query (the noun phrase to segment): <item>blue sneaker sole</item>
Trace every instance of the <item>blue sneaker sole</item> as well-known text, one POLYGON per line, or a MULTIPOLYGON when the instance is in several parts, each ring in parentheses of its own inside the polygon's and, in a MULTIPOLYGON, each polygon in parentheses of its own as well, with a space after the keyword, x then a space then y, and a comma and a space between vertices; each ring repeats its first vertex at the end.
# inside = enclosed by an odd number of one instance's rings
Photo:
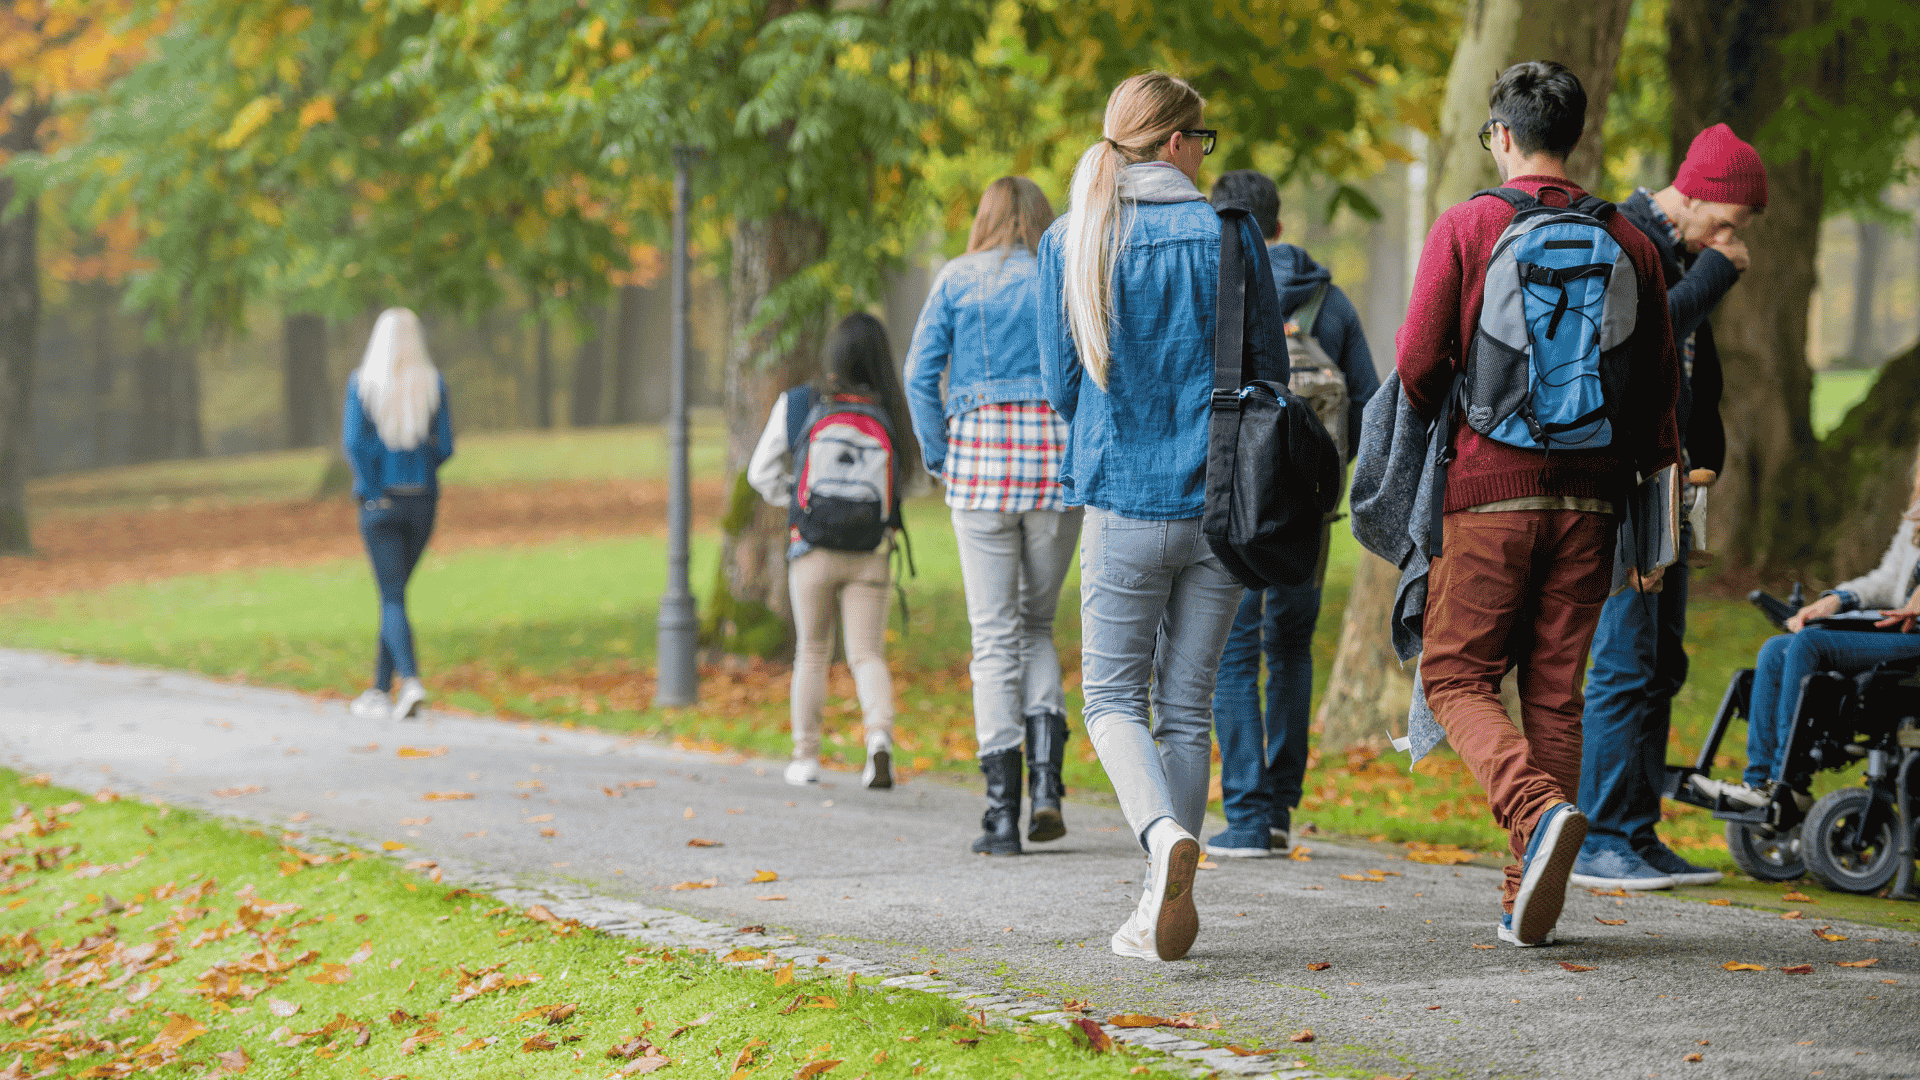
POLYGON ((1554 814, 1542 823, 1543 833, 1528 864, 1513 906, 1514 934, 1524 946, 1540 943, 1554 927, 1563 908, 1568 880, 1586 835, 1588 822, 1584 814, 1567 804, 1570 808, 1554 814))

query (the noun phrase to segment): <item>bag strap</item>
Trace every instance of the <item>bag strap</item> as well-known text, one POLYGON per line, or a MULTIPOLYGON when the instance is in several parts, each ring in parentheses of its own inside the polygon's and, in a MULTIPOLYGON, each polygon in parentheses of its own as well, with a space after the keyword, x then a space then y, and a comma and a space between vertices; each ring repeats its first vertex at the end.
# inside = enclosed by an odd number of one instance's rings
POLYGON ((1468 199, 1491 195, 1499 198, 1508 203, 1516 212, 1523 211, 1539 204, 1539 200, 1533 196, 1517 189, 1505 187, 1494 187, 1477 191, 1468 199))
POLYGON ((1330 282, 1322 282, 1309 299, 1293 312, 1293 319, 1302 334, 1312 335, 1330 287, 1330 282))
POLYGON ((1246 383, 1244 348, 1244 333, 1246 276, 1239 223, 1246 211, 1231 207, 1219 210, 1221 229, 1221 249, 1216 302, 1215 369, 1213 404, 1217 409, 1224 403, 1237 405, 1239 389, 1246 383))
POLYGON ((813 404, 813 392, 810 386, 803 385, 787 391, 786 421, 789 450, 798 451, 803 443, 813 404))

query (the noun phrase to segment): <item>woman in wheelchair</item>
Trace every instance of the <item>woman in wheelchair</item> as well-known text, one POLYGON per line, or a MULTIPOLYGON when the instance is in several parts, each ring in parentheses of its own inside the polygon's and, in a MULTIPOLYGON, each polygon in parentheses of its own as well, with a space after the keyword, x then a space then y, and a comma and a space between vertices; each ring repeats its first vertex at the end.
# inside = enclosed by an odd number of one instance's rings
MULTIPOLYGON (((1693 787, 1708 797, 1723 795, 1731 802, 1755 808, 1770 804, 1798 709, 1801 683, 1813 671, 1863 672, 1877 664, 1920 657, 1920 634, 1915 632, 1915 619, 1920 616, 1920 460, 1915 461, 1915 494, 1881 562, 1874 570, 1828 591, 1787 620, 1788 634, 1773 637, 1761 647, 1755 669, 1749 709, 1748 762, 1741 783, 1692 776, 1693 787), (1884 616, 1871 624, 1881 632, 1823 627, 1818 620, 1849 612, 1877 610, 1884 616)), ((1794 797, 1803 811, 1813 804, 1809 792, 1795 790, 1794 797)))

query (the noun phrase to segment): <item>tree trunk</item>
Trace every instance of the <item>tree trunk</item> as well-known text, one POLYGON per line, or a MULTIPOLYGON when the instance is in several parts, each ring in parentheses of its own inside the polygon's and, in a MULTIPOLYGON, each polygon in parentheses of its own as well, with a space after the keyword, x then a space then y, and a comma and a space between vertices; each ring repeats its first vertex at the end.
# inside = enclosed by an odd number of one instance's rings
MULTIPOLYGON (((1727 436, 1727 459, 1709 506, 1710 528, 1726 574, 1770 580, 1817 561, 1820 532, 1832 522, 1821 517, 1824 483, 1813 466, 1817 458, 1810 418, 1812 375, 1806 357, 1809 305, 1814 286, 1824 192, 1820 174, 1806 155, 1766 158, 1770 205, 1744 233, 1752 264, 1711 318, 1726 381, 1721 410, 1727 436)), ((1673 158, 1677 163, 1697 132, 1722 121, 1749 142, 1782 104, 1790 83, 1803 82, 1779 54, 1780 39, 1822 21, 1831 12, 1828 0, 1673 0, 1669 13, 1669 72, 1674 101, 1673 158)), ((1842 78, 1842 66, 1829 54, 1815 67, 1808 90, 1831 97, 1842 78)))
POLYGON ((767 505, 747 483, 744 470, 779 393, 812 378, 820 368, 817 359, 825 314, 794 314, 753 334, 749 329, 763 301, 776 286, 823 255, 825 232, 818 224, 788 212, 766 220, 737 223, 733 236, 725 410, 728 432, 728 469, 735 479, 723 525, 723 548, 703 635, 708 646, 743 655, 778 656, 790 653, 790 607, 786 584, 786 512, 767 505), (776 352, 784 331, 792 331, 786 348, 776 352))
MULTIPOLYGON (((1425 192, 1409 191, 1409 199, 1424 199, 1422 222, 1431 222, 1442 210, 1499 181, 1490 155, 1479 146, 1478 131, 1486 120, 1488 96, 1495 79, 1508 65, 1528 59, 1555 59, 1573 69, 1589 95, 1586 134, 1567 164, 1572 178, 1585 184, 1598 177, 1603 149, 1600 132, 1632 0, 1474 0, 1467 7, 1461 38, 1450 68, 1441 118, 1441 135, 1431 146, 1425 192)), ((1411 671, 1402 671, 1390 645, 1389 624, 1399 571, 1383 561, 1363 554, 1344 614, 1340 647, 1318 715, 1323 753, 1386 733, 1403 731, 1411 692, 1411 671)), ((1378 344, 1391 349, 1390 336, 1378 344)))
MULTIPOLYGON (((0 171, 0 553, 24 553, 32 551, 24 496, 31 444, 32 393, 41 303, 39 271, 37 260, 37 201, 16 202, 16 183, 0 171)), ((48 114, 43 105, 29 97, 0 136, 0 158, 36 149, 36 132, 48 114)), ((14 88, 10 76, 0 70, 0 101, 12 96, 14 88)))
POLYGON ((327 330, 325 320, 317 314, 287 314, 283 321, 284 360, 283 365, 283 398, 286 445, 290 448, 318 446, 327 441, 328 420, 331 414, 327 356, 327 330))
POLYGON ((1828 586, 1867 571, 1878 563, 1913 496, 1916 443, 1920 443, 1920 344, 1882 365, 1871 389, 1821 445, 1813 473, 1823 481, 1809 491, 1821 497, 1820 517, 1838 524, 1822 537, 1823 543, 1805 568, 1810 574, 1809 584, 1828 586))
POLYGON ((92 432, 90 467, 99 468, 118 463, 117 449, 122 436, 115 402, 116 368, 114 352, 113 319, 117 289, 110 285, 97 283, 80 292, 92 309, 92 331, 91 335, 92 369, 89 385, 92 432))
POLYGON ((604 384, 604 361, 605 345, 604 334, 605 312, 602 308, 588 311, 582 327, 582 337, 573 364, 569 416, 571 427, 578 428, 596 426, 602 422, 602 388, 604 384))
POLYGON ((1880 358, 1875 329, 1875 299, 1880 278, 1885 235, 1884 228, 1871 220, 1860 220, 1856 222, 1857 236, 1857 260, 1852 289, 1852 312, 1848 351, 1852 366, 1863 367, 1870 366, 1880 358))
POLYGON ((1404 734, 1405 720, 1411 700, 1411 663, 1404 670, 1393 650, 1388 628, 1401 570, 1376 556, 1363 552, 1355 569, 1336 659, 1317 715, 1320 749, 1325 755, 1392 734, 1404 734))
POLYGON ((551 430, 554 426, 553 400, 555 389, 555 377, 552 353, 552 325, 549 317, 542 315, 537 318, 535 329, 535 374, 534 385, 535 411, 534 420, 537 427, 542 430, 551 430))
POLYGON ((1586 123, 1580 143, 1566 161, 1570 178, 1583 185, 1596 185, 1601 177, 1604 148, 1602 129, 1632 0, 1473 0, 1467 5, 1461 37, 1450 67, 1441 118, 1441 131, 1430 162, 1426 220, 1432 221, 1440 211, 1500 182, 1492 157, 1478 145, 1478 132, 1488 117, 1488 96, 1498 75, 1511 64, 1532 59, 1552 59, 1568 66, 1580 80, 1588 96, 1586 123))

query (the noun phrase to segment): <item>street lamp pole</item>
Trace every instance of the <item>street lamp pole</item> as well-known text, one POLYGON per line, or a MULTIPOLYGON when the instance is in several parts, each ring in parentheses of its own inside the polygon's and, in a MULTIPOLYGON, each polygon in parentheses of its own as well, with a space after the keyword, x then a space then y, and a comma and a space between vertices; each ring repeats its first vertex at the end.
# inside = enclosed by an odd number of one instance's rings
POLYGON ((669 547, 667 585, 657 614, 657 671, 655 705, 688 706, 698 702, 698 621, 696 603, 690 589, 689 568, 690 497, 688 397, 688 231, 689 165, 698 152, 685 146, 672 150, 675 169, 671 263, 671 354, 672 360, 669 438, 671 449, 668 509, 669 547))

